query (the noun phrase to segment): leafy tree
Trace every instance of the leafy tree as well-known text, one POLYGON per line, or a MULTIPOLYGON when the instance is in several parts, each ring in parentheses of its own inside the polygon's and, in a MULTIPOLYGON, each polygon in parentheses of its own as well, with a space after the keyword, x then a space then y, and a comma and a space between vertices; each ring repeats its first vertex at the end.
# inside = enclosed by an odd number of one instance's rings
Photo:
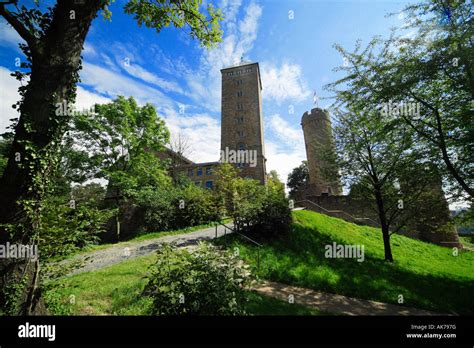
POLYGON ((393 258, 390 243, 390 236, 401 229, 405 224, 411 211, 419 204, 418 198, 434 180, 431 165, 420 158, 413 141, 414 135, 411 128, 398 120, 394 120, 384 117, 378 112, 364 110, 358 111, 348 106, 349 112, 339 112, 338 125, 335 129, 336 145, 339 155, 339 165, 348 183, 354 183, 350 194, 371 203, 379 218, 383 238, 385 254, 385 260, 392 262, 393 258))
POLYGON ((153 153, 164 150, 164 146, 169 140, 169 133, 163 120, 157 116, 155 109, 151 104, 147 104, 142 107, 138 106, 133 97, 127 99, 119 95, 113 102, 95 106, 94 114, 78 114, 73 121, 73 127, 68 133, 66 142, 79 149, 82 163, 87 163, 84 178, 103 178, 109 180, 109 190, 114 189, 114 195, 119 197, 128 191, 149 185, 155 185, 165 180, 166 173, 160 161, 153 153))
POLYGON ((473 9, 471 1, 452 1, 430 0, 407 6, 404 10, 407 20, 405 26, 398 31, 394 31, 391 37, 387 40, 376 38, 363 50, 359 42, 352 53, 337 45, 347 64, 337 70, 345 71, 345 77, 327 86, 346 102, 350 100, 352 104, 374 109, 379 109, 383 103, 415 102, 420 104, 420 115, 408 115, 402 112, 394 112, 393 116, 401 120, 415 131, 417 144, 425 149, 425 154, 430 156, 431 161, 443 165, 450 179, 463 196, 474 197, 473 147, 474 141, 474 120, 472 108, 474 97, 474 81, 472 64, 474 60, 473 38, 474 36, 473 9), (416 33, 412 39, 405 35, 408 29, 416 33))
POLYGON ((307 161, 302 161, 301 165, 293 169, 291 173, 288 176, 287 185, 290 190, 289 194, 293 197, 299 189, 304 187, 309 181, 309 172, 308 168, 307 161))
MULTIPOLYGON (((8 156, 8 162, 0 181, 0 223, 2 227, 0 238, 0 242, 11 241, 15 242, 34 243, 37 239, 42 199, 50 187, 51 174, 59 161, 59 148, 70 117, 67 112, 59 116, 56 112, 56 104, 74 105, 78 72, 81 67, 81 54, 86 36, 94 19, 101 10, 105 17, 110 19, 111 13, 107 7, 111 0, 87 0, 81 1, 57 0, 54 6, 44 9, 37 0, 34 7, 16 6, 17 0, 0 4, 0 14, 27 43, 20 46, 28 60, 21 65, 25 70, 15 74, 21 81, 27 74, 29 78, 28 84, 20 88, 21 101, 16 106, 21 114, 16 126, 14 139, 8 156), (17 231, 13 236, 6 234, 6 228, 13 224, 17 225, 17 231)), ((139 24, 154 28, 158 32, 171 25, 178 28, 188 27, 191 37, 196 38, 205 46, 210 46, 220 40, 219 22, 222 13, 209 5, 206 14, 200 11, 202 1, 196 0, 183 1, 179 0, 162 1, 140 0, 130 0, 125 3, 125 11, 133 15, 139 24)), ((0 265, 2 276, 0 283, 1 291, 17 284, 24 284, 23 289, 16 291, 21 304, 19 314, 43 313, 44 309, 40 302, 40 292, 37 288, 39 273, 39 262, 18 263, 0 265)))

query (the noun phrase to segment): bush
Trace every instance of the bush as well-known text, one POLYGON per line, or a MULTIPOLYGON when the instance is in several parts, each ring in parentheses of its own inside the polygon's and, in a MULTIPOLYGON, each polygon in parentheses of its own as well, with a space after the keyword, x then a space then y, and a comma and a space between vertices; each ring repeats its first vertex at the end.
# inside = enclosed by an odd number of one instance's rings
POLYGON ((165 244, 157 251, 158 258, 156 263, 152 267, 152 271, 144 291, 144 295, 153 297, 152 315, 240 315, 245 314, 244 308, 246 297, 244 289, 250 282, 250 273, 247 267, 236 253, 220 250, 208 243, 201 243, 192 251, 165 244))
POLYGON ((169 186, 143 190, 135 198, 137 206, 143 216, 144 229, 146 232, 170 230, 193 226, 219 220, 220 218, 214 199, 213 192, 191 184, 186 186, 175 187, 169 186))
POLYGON ((215 199, 212 190, 206 189, 190 184, 178 188, 176 197, 172 204, 175 210, 174 217, 174 228, 178 229, 189 226, 193 226, 220 220, 220 216, 219 211, 215 203, 215 199))
POLYGON ((100 210, 96 208, 92 208, 84 204, 79 204, 72 208, 66 203, 59 199, 49 199, 45 201, 41 216, 40 237, 40 258, 43 260, 58 256, 64 256, 82 248, 99 243, 99 234, 105 231, 105 223, 114 214, 114 210, 100 210))
POLYGON ((228 215, 233 219, 235 228, 240 231, 247 230, 247 231, 264 238, 271 237, 275 234, 288 231, 291 224, 291 211, 289 207, 289 203, 285 196, 284 190, 284 186, 278 179, 276 173, 270 176, 265 186, 254 180, 237 177, 237 171, 228 164, 223 164, 218 171, 217 192, 218 200, 222 201, 228 215))

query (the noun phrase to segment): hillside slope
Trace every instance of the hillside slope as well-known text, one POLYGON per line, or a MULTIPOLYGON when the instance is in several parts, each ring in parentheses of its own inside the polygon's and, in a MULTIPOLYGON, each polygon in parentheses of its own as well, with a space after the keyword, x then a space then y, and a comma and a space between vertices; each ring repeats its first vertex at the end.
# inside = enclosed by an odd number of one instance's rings
MULTIPOLYGON (((298 286, 303 286, 323 291, 391 303, 399 303, 403 296, 403 305, 459 314, 474 314, 474 304, 471 298, 474 293, 474 252, 460 252, 457 256, 453 256, 453 250, 394 234, 391 239, 393 255, 395 262, 391 264, 384 261, 383 244, 380 230, 365 226, 360 226, 335 218, 309 211, 294 211, 293 216, 294 222, 292 231, 288 234, 265 244, 260 251, 260 274, 262 278, 298 286), (365 261, 359 262, 355 259, 325 258, 325 245, 334 243, 364 245, 365 261)), ((228 236, 229 247, 238 247, 242 256, 251 264, 256 265, 256 248, 233 236, 228 236)))

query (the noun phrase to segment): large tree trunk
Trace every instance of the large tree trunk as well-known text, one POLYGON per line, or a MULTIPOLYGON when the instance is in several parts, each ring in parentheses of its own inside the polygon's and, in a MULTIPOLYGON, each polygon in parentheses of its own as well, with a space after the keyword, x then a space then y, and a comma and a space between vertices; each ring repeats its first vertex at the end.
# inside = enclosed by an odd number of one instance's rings
MULTIPOLYGON (((56 148, 60 141, 68 121, 67 115, 55 115, 56 104, 65 100, 69 103, 74 102, 78 72, 81 66, 81 53, 86 35, 93 19, 97 16, 97 12, 106 4, 107 0, 84 0, 82 5, 70 0, 58 0, 53 12, 51 24, 42 38, 28 43, 31 52, 32 64, 30 80, 20 107, 20 117, 9 156, 7 166, 0 181, 0 223, 17 225, 21 223, 25 226, 20 234, 9 236, 3 226, 0 231, 0 242, 29 244, 34 243, 39 221, 27 216, 24 208, 19 202, 29 199, 37 203, 33 205, 37 210, 44 191, 38 183, 47 181, 57 153, 56 148), (35 155, 46 156, 47 163, 42 163, 33 157, 35 155)), ((37 286, 39 282, 39 263, 33 262, 2 260, 0 267, 0 291, 22 278, 26 279, 25 293, 20 296, 22 302, 16 314, 28 315, 44 312, 44 307, 41 303, 37 286)), ((5 298, 2 293, 0 305, 5 310, 5 298)))

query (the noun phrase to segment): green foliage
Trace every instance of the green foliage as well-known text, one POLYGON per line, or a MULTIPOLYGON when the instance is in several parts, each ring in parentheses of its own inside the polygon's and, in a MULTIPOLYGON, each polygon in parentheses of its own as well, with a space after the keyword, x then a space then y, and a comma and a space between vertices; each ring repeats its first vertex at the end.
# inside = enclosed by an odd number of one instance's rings
POLYGON ((213 221, 217 221, 221 219, 215 200, 213 192, 191 184, 174 187, 170 184, 156 187, 143 189, 134 193, 134 201, 143 219, 143 226, 144 230, 149 232, 156 231, 162 231, 176 229, 203 224, 213 221))
POLYGON ((303 188, 309 181, 309 172, 308 168, 307 161, 302 161, 301 165, 293 169, 288 176, 287 185, 290 190, 289 194, 293 197, 297 193, 298 188, 303 188))
MULTIPOLYGON (((152 153, 164 149, 164 145, 169 141, 169 133, 163 120, 157 115, 154 107, 150 104, 139 107, 133 97, 126 99, 120 95, 113 102, 95 106, 95 114, 86 113, 77 115, 65 142, 70 146, 75 143, 88 150, 74 154, 76 158, 72 157, 70 163, 75 164, 74 160, 78 158, 82 167, 90 173, 84 178, 107 178, 113 186, 125 191, 146 185, 161 183, 166 175, 160 160, 152 153)), ((75 167, 76 171, 82 169, 75 167)))
POLYGON ((223 164, 217 171, 216 193, 219 204, 225 209, 228 216, 232 217, 235 228, 239 231, 245 230, 257 234, 262 237, 269 237, 277 233, 286 231, 291 223, 291 212, 289 208, 289 202, 285 197, 283 184, 279 181, 278 176, 275 171, 268 179, 267 185, 261 185, 258 181, 250 179, 238 177, 236 169, 231 164, 223 164))
POLYGON ((178 187, 177 194, 171 204, 175 209, 174 220, 174 224, 173 228, 182 228, 188 226, 193 226, 206 223, 210 221, 218 221, 221 217, 215 201, 213 192, 208 189, 204 189, 192 184, 178 187))
POLYGON ((104 223, 114 215, 114 210, 102 210, 83 204, 76 204, 73 209, 68 203, 56 198, 51 198, 44 201, 43 209, 41 217, 41 224, 39 230, 39 234, 40 256, 41 260, 47 260, 55 257, 64 256, 85 247, 98 243, 100 234, 104 231, 104 223))
POLYGON ((124 8, 126 13, 133 14, 139 25, 143 25, 155 29, 158 33, 164 28, 172 25, 177 28, 182 28, 187 25, 190 30, 189 35, 194 39, 198 39, 203 46, 209 47, 214 45, 222 40, 222 32, 219 28, 219 22, 223 19, 221 11, 209 3, 207 7, 208 16, 200 12, 201 1, 197 0, 177 1, 178 0, 166 1, 136 0, 129 0, 124 8))
POLYGON ((396 112, 391 115, 415 131, 417 147, 423 150, 425 158, 439 164, 445 171, 452 184, 451 193, 454 195, 462 193, 473 196, 473 156, 472 145, 474 140, 472 102, 474 96, 473 71, 474 51, 472 46, 473 28, 473 8, 469 1, 450 1, 430 0, 407 6, 404 10, 406 22, 400 32, 394 31, 389 39, 375 38, 363 49, 358 41, 354 52, 349 52, 337 44, 336 49, 342 54, 347 64, 337 69, 345 72, 345 77, 326 87, 334 92, 339 101, 335 105, 343 107, 348 103, 360 109, 379 110, 382 103, 417 102, 420 106, 419 115, 408 115, 402 112, 396 112), (416 34, 411 38, 406 37, 407 29, 416 34))
POLYGON ((245 295, 244 288, 250 284, 250 273, 237 254, 226 251, 221 251, 209 244, 200 243, 197 248, 191 251, 184 249, 178 249, 167 244, 163 245, 157 252, 158 259, 151 269, 152 272, 143 294, 153 297, 153 306, 152 313, 156 315, 240 315, 245 314, 243 305, 245 301, 245 295))

